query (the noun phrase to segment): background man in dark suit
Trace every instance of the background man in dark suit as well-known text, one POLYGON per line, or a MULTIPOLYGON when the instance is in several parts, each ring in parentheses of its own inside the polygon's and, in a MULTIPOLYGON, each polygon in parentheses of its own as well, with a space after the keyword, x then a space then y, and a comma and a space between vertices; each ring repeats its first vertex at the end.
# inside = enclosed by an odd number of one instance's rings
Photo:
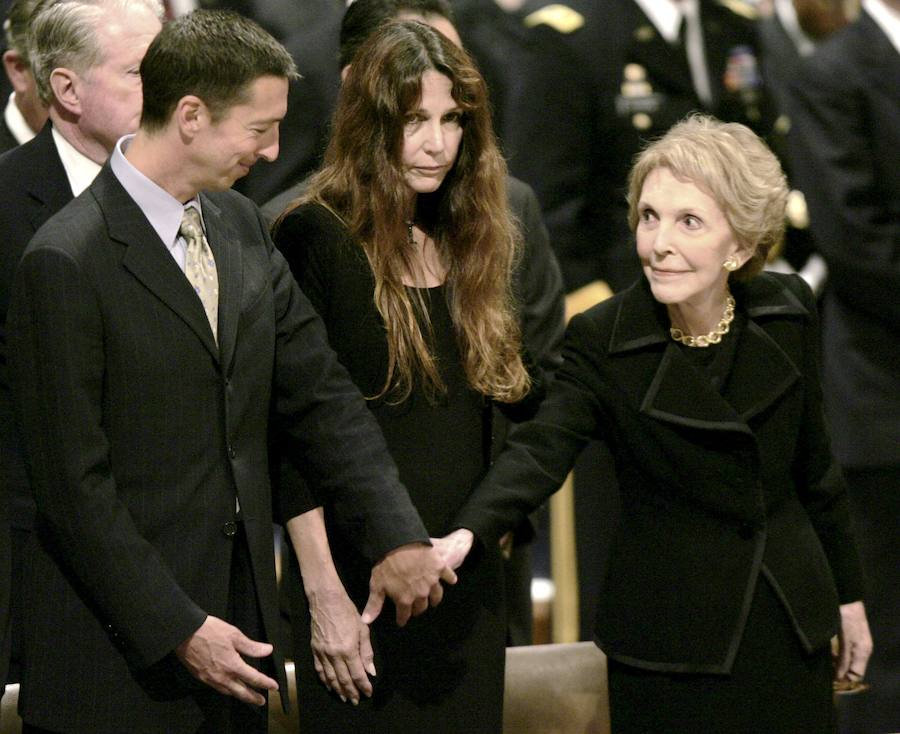
POLYGON ((20 707, 28 731, 85 732, 265 732, 264 689, 286 688, 281 656, 266 642, 274 633, 276 604, 271 522, 273 499, 292 512, 307 502, 292 485, 273 498, 269 485, 268 440, 291 446, 289 457, 317 492, 329 496, 373 563, 372 592, 389 594, 407 614, 441 601, 440 578, 453 583, 400 483, 374 419, 326 342, 323 326, 273 246, 255 206, 228 188, 259 159, 278 155, 278 124, 285 114, 288 79, 297 72, 287 52, 256 25, 233 14, 200 11, 168 23, 150 46, 140 68, 145 98, 140 128, 135 138, 124 137, 91 187, 38 231, 18 267, 10 313, 14 390, 37 508, 36 532, 28 546, 25 603, 29 624, 20 707))
POLYGON ((0 153, 31 140, 43 126, 48 116, 46 105, 39 97, 31 70, 27 47, 29 27, 35 14, 51 0, 17 0, 11 6, 3 25, 7 48, 3 53, 4 70, 13 90, 8 99, 0 126, 0 153))
MULTIPOLYGON (((339 89, 338 30, 347 4, 345 0, 194 0, 194 6, 209 9, 232 10, 254 20, 281 42, 293 57, 301 76, 291 81, 289 89, 288 112, 282 124, 279 157, 273 162, 262 161, 251 170, 249 174, 236 182, 235 189, 260 205, 305 177, 318 167, 327 141, 328 127, 339 89)), ((192 0, 181 0, 180 6, 190 5, 192 0)))
POLYGON ((849 733, 893 732, 900 729, 900 429, 900 129, 900 3, 895 0, 863 0, 860 18, 822 43, 793 85, 795 142, 802 154, 797 159, 802 186, 807 195, 815 240, 827 261, 830 275, 823 306, 824 395, 836 453, 848 480, 856 531, 868 579, 867 607, 876 648, 866 674, 872 689, 864 695, 841 700, 842 730, 849 733))
POLYGON ((10 503, 12 582, 10 640, 13 648, 9 680, 18 681, 23 624, 21 586, 23 549, 34 524, 34 507, 13 418, 7 364, 6 319, 15 267, 31 237, 44 222, 90 184, 118 137, 136 130, 141 110, 141 86, 135 72, 147 47, 160 28, 162 8, 157 0, 136 0, 128 4, 100 1, 91 3, 68 2, 50 7, 31 18, 30 58, 36 64, 32 76, 44 105, 49 108, 50 121, 35 138, 0 158, 0 259, 0 489, 10 503))
MULTIPOLYGON (((317 168, 327 140, 329 124, 340 84, 338 58, 338 35, 345 4, 342 0, 294 0, 291 4, 292 24, 283 24, 283 35, 275 34, 291 54, 302 77, 292 81, 289 89, 288 112, 283 125, 279 158, 272 162, 262 162, 236 183, 236 189, 261 205, 317 168)), ((270 2, 258 2, 260 6, 270 6, 270 2)))

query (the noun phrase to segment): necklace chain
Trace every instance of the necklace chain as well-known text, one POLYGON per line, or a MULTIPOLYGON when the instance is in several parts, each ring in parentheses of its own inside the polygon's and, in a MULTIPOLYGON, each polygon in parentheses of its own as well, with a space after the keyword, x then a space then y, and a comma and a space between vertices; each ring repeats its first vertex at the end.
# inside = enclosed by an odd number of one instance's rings
POLYGON ((729 332, 734 317, 735 301, 729 293, 726 297, 726 305, 721 319, 713 330, 704 335, 695 336, 685 333, 680 329, 674 326, 670 328, 670 334, 672 339, 689 347, 705 348, 713 344, 719 344, 724 336, 729 332))

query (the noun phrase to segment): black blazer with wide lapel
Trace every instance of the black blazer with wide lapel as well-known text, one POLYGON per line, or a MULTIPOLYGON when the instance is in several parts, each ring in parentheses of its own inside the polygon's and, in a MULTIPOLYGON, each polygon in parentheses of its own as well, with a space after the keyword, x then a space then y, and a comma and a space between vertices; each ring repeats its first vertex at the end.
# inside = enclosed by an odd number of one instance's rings
MULTIPOLYGON (((19 700, 27 721, 47 729, 105 732, 192 732, 202 717, 194 697, 173 678, 152 677, 147 673, 171 671, 172 649, 198 627, 207 613, 226 618, 232 540, 225 531, 239 497, 266 635, 271 640, 277 622, 268 455, 270 433, 282 437, 315 489, 333 501, 341 518, 354 525, 361 550, 373 561, 400 544, 427 538, 363 400, 330 350, 321 323, 268 238, 259 210, 234 191, 200 196, 208 236, 216 259, 220 285, 219 344, 215 342, 199 299, 139 208, 106 167, 87 191, 52 219, 34 238, 19 267, 10 314, 16 406, 21 420, 37 506, 37 541, 32 544, 26 593, 28 677, 19 700), (176 700, 154 700, 136 680, 154 682, 154 695, 176 700)), ((275 654, 277 677, 285 683, 279 654, 275 654)))
POLYGON ((607 441, 615 459, 623 510, 612 544, 607 575, 599 598, 595 637, 609 656, 654 670, 727 672, 733 664, 756 583, 762 573, 773 583, 808 650, 827 643, 834 631, 838 602, 860 598, 858 561, 849 532, 844 488, 829 453, 827 434, 822 424, 813 298, 797 279, 766 275, 733 288, 744 323, 731 372, 720 394, 668 338, 668 319, 643 282, 572 320, 566 339, 563 364, 537 417, 521 429, 456 520, 489 543, 561 484, 583 445, 593 437, 607 441))

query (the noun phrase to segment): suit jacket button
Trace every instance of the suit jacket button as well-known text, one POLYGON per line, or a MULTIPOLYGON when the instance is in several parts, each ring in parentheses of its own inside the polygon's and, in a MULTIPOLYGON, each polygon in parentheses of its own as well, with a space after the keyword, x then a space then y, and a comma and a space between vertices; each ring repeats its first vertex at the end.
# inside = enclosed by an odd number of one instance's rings
POLYGON ((229 443, 227 446, 227 451, 229 458, 234 459, 236 456, 236 452, 232 444, 229 443))
POLYGON ((232 521, 227 521, 223 526, 223 532, 228 538, 232 537, 236 534, 237 528, 236 522, 232 521))

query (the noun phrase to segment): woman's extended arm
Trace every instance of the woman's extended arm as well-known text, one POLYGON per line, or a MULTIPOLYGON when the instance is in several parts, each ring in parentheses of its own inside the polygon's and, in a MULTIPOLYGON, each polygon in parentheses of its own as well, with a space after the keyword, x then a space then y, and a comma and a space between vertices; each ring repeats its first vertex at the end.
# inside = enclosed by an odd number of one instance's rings
POLYGON ((323 683, 341 696, 342 700, 358 703, 361 695, 372 696, 372 686, 367 675, 375 676, 374 657, 367 625, 362 622, 358 611, 346 592, 334 565, 324 523, 323 510, 319 507, 291 519, 286 524, 299 564, 311 616, 311 647, 313 652, 315 669, 323 683))

